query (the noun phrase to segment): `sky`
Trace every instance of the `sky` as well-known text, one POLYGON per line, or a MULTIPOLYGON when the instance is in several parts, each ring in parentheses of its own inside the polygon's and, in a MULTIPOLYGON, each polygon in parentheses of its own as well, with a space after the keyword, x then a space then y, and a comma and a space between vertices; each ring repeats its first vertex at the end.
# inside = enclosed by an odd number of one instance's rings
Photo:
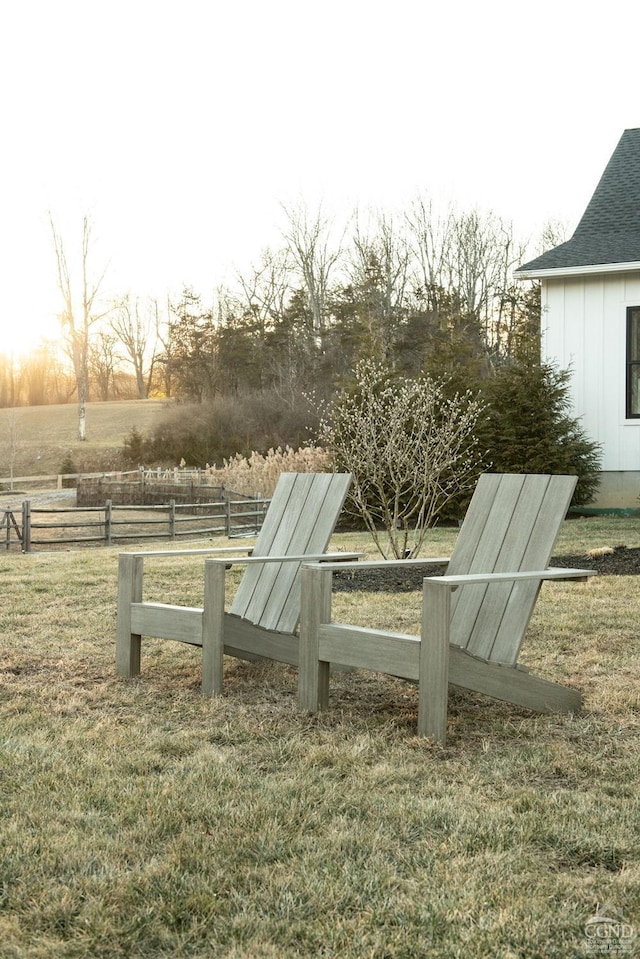
POLYGON ((216 287, 259 260, 262 249, 280 245, 286 206, 320 207, 338 221, 356 208, 403 212, 418 194, 463 210, 478 209, 512 222, 516 237, 534 242, 549 220, 561 221, 572 233, 624 129, 640 125, 640 77, 637 70, 637 36, 640 14, 637 0, 611 0, 605 5, 559 0, 520 5, 508 0, 325 0, 309 4, 294 0, 22 0, 3 4, 0 31, 0 353, 18 353, 59 332, 60 299, 49 219, 51 215, 73 265, 85 214, 93 224, 90 266, 98 276, 105 268, 104 295, 134 294, 165 299, 189 285, 207 301, 216 287))

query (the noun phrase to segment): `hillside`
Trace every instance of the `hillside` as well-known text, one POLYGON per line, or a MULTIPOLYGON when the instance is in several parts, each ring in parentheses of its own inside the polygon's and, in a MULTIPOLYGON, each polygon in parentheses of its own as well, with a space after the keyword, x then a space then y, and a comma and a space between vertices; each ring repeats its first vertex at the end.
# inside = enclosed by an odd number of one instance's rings
POLYGON ((16 432, 16 453, 14 463, 14 476, 48 475, 61 472, 63 461, 70 456, 77 470, 88 471, 115 468, 115 461, 124 441, 133 428, 145 434, 160 420, 170 401, 162 400, 129 400, 87 404, 86 441, 80 442, 77 437, 78 411, 76 404, 27 407, 0 410, 0 479, 5 479, 9 472, 11 433, 16 432))

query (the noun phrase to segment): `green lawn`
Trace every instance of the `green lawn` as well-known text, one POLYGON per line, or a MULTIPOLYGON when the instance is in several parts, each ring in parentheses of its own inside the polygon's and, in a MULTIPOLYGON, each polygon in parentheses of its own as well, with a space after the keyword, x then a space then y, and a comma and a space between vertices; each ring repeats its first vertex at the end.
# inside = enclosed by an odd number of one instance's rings
MULTIPOLYGON (((159 640, 143 642, 143 675, 131 682, 113 675, 117 552, 105 549, 1 557, 3 600, 0 619, 0 959, 90 957, 325 957, 387 959, 435 957, 567 957, 595 955, 583 927, 600 905, 615 909, 640 933, 640 821, 638 793, 640 758, 640 597, 635 577, 610 577, 544 586, 522 657, 537 673, 582 688, 586 706, 580 715, 543 717, 461 692, 451 692, 447 747, 416 738, 417 693, 411 684, 362 673, 338 675, 332 682, 331 707, 317 718, 297 713, 295 671, 275 664, 253 665, 227 660, 225 697, 208 702, 199 695, 199 651, 159 640)), ((334 603, 340 618, 406 630, 418 628, 421 595, 338 593, 334 603)), ((557 552, 576 552, 602 545, 640 546, 640 520, 600 519, 565 523, 557 552)), ((164 600, 199 602, 202 560, 179 558, 149 563, 148 587, 164 600)), ((425 552, 440 556, 452 547, 454 529, 434 531, 425 552)), ((331 546, 351 549, 365 541, 362 536, 339 535, 331 546)))

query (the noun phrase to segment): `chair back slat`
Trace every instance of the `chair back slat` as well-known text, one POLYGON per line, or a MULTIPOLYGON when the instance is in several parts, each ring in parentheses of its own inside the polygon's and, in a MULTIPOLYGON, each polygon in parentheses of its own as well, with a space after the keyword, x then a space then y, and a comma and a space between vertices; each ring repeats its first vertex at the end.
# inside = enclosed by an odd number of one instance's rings
POLYGON ((281 546, 287 542, 288 531, 303 508, 308 492, 314 481, 314 477, 321 475, 331 479, 333 474, 316 474, 282 473, 279 478, 264 520, 252 551, 252 556, 267 556, 281 553, 281 546))
MULTIPOLYGON (((351 480, 351 474, 282 474, 268 510, 264 525, 253 552, 254 556, 277 556, 315 554, 325 552, 345 500, 351 480)), ((300 563, 269 563, 249 565, 237 590, 230 612, 266 629, 284 632, 294 632, 300 616, 299 585, 300 563)))
MULTIPOLYGON (((566 515, 577 480, 574 476, 555 476, 544 474, 484 474, 479 480, 447 571, 453 574, 480 572, 512 572, 545 569, 549 563, 561 524, 566 515)), ((515 664, 529 622, 540 586, 539 580, 514 584, 500 583, 483 586, 474 585, 461 587, 453 595, 451 641, 477 656, 496 662, 515 664)))

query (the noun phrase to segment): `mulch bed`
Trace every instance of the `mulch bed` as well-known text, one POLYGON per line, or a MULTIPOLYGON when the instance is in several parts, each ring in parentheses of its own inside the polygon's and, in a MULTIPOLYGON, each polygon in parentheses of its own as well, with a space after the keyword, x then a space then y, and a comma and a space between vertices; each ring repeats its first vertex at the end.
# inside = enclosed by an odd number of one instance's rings
POLYGON ((551 561, 551 565, 563 567, 583 568, 596 570, 600 575, 640 575, 640 548, 627 548, 624 544, 614 548, 614 553, 598 557, 590 557, 585 555, 554 557, 551 561))
MULTIPOLYGON (((392 569, 374 569, 353 573, 349 571, 333 573, 334 591, 407 592, 421 590, 423 578, 442 574, 444 568, 437 566, 423 566, 418 568, 392 569)), ((550 566, 596 570, 601 575, 640 575, 640 548, 628 548, 624 546, 617 546, 612 554, 596 557, 590 557, 585 554, 557 556, 552 557, 550 566)))

